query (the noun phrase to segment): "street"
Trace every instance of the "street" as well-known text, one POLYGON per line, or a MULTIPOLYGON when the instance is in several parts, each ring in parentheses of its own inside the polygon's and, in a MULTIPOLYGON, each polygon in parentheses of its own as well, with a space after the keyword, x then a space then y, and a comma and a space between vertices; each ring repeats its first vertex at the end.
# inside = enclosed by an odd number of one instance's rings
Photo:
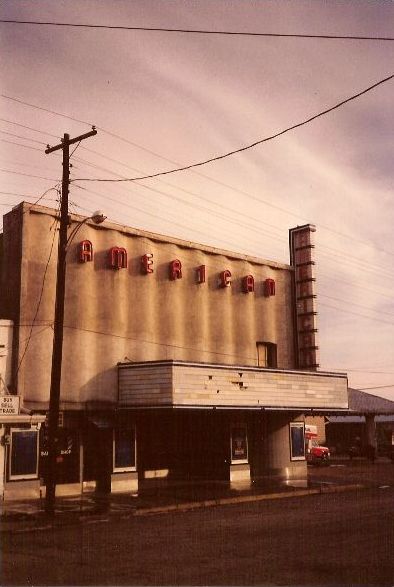
POLYGON ((3 568, 2 585, 240 585, 264 584, 287 585, 332 584, 394 585, 394 487, 375 488, 339 493, 330 493, 245 504, 221 506, 186 512, 178 512, 152 516, 95 519, 59 528, 7 534, 2 535, 3 568))

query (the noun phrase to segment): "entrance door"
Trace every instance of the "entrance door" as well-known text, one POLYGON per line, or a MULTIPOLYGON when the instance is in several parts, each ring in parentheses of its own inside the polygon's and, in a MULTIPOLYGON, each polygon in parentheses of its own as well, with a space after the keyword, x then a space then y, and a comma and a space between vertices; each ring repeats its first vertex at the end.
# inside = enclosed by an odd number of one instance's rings
POLYGON ((179 457, 179 463, 188 479, 199 479, 207 481, 230 480, 230 446, 229 427, 226 419, 212 411, 196 411, 178 414, 178 419, 177 449, 179 457))

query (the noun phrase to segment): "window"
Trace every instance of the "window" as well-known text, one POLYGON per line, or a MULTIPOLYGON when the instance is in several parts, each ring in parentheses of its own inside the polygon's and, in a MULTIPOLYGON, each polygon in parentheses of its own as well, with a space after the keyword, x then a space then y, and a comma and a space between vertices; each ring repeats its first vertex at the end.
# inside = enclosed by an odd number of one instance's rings
POLYGON ((118 428, 114 430, 113 468, 114 472, 130 471, 136 471, 136 442, 135 427, 129 428, 118 428))
POLYGON ((273 343, 263 342, 256 342, 257 346, 258 366, 263 367, 273 368, 277 368, 277 345, 273 343))
POLYGON ((247 434, 247 430, 246 425, 233 426, 231 432, 231 462, 235 464, 248 463, 248 453, 247 434))
POLYGON ((11 429, 10 455, 9 464, 9 480, 28 479, 34 479, 38 477, 38 450, 39 446, 38 439, 38 431, 27 429, 11 429))
POLYGON ((292 461, 299 460, 305 460, 305 455, 304 422, 290 422, 290 455, 292 461))

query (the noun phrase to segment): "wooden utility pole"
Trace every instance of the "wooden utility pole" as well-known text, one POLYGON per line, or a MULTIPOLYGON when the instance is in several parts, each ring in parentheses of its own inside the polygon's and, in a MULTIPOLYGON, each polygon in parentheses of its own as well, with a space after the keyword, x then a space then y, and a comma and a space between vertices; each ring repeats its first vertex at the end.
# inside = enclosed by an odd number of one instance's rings
POLYGON ((55 512, 57 443, 62 365, 63 333, 66 274, 67 232, 69 221, 68 200, 70 179, 69 175, 70 145, 77 143, 89 137, 96 135, 97 131, 93 127, 92 131, 71 139, 66 132, 61 143, 53 147, 47 147, 44 153, 48 154, 61 149, 63 150, 63 163, 61 205, 58 251, 55 307, 54 332, 51 378, 50 397, 48 417, 48 450, 45 511, 47 515, 53 517, 55 512))

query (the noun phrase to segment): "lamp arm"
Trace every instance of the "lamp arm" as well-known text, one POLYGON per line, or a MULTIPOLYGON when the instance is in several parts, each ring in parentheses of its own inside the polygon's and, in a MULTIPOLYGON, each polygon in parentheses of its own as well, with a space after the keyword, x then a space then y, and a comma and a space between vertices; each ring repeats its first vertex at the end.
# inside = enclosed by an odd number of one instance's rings
POLYGON ((84 224, 89 220, 91 219, 90 217, 86 217, 86 218, 78 223, 77 224, 74 228, 70 234, 67 239, 66 250, 68 250, 69 246, 79 230, 82 226, 84 224))

